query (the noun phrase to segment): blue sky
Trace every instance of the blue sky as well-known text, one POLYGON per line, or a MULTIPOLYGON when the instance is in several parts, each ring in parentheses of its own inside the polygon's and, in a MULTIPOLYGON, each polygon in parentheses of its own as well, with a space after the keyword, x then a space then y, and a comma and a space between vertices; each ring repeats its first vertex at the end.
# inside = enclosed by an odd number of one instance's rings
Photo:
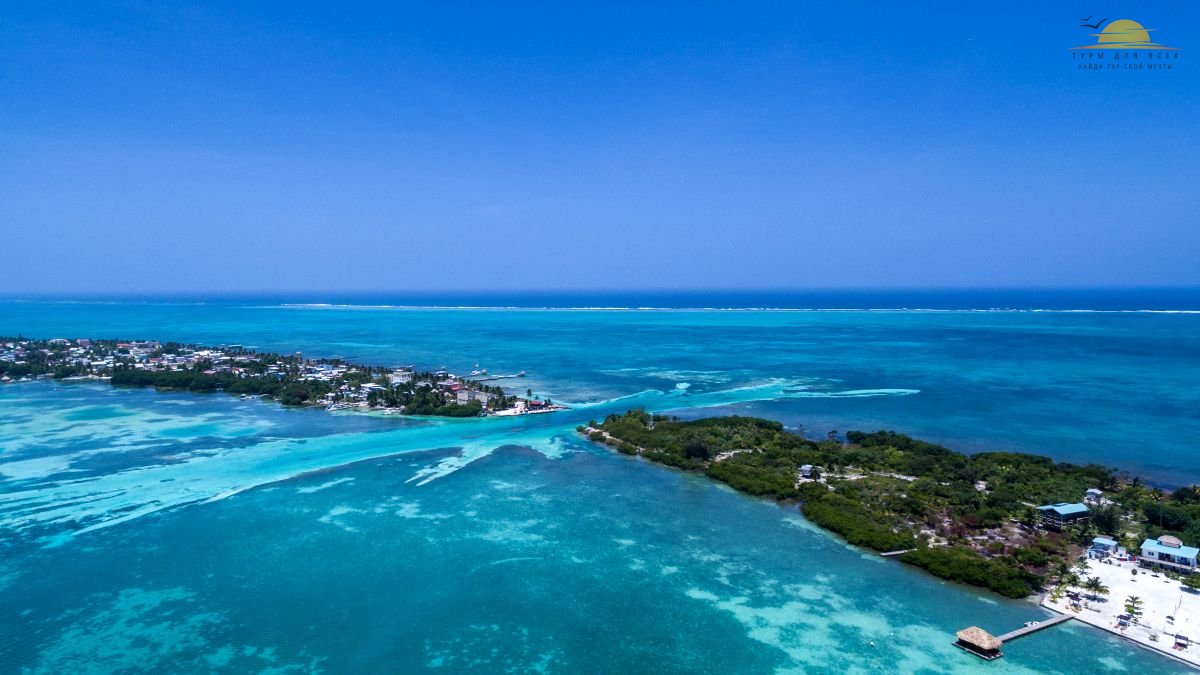
POLYGON ((1127 286, 1198 284, 1200 277, 1200 12, 1192 3, 925 6, 906 3, 730 4, 452 4, 60 3, 7 6, 0 22, 0 288, 12 292, 684 288, 1127 286), (1183 53, 1171 72, 1082 72, 1066 48, 1093 40, 1077 19, 1091 15, 1137 19, 1183 53))

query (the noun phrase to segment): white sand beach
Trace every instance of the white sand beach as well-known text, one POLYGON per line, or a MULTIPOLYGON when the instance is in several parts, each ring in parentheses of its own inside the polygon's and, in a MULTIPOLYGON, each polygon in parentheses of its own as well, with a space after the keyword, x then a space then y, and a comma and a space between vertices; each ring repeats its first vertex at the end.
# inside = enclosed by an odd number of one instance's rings
POLYGON ((1094 599, 1085 591, 1080 592, 1078 601, 1066 595, 1054 602, 1048 594, 1042 601, 1043 606, 1061 613, 1073 614, 1080 621, 1122 636, 1143 646, 1163 653, 1195 666, 1200 666, 1200 619, 1200 594, 1187 589, 1180 581, 1170 579, 1161 573, 1139 568, 1131 562, 1109 564, 1089 559, 1087 572, 1081 578, 1098 577, 1109 590, 1107 595, 1094 599), (1142 600, 1142 613, 1136 624, 1120 625, 1119 616, 1126 614, 1126 598, 1136 596, 1142 600), (1186 636, 1191 644, 1186 648, 1176 648, 1176 635, 1186 636), (1070 606, 1078 602, 1077 608, 1070 606))

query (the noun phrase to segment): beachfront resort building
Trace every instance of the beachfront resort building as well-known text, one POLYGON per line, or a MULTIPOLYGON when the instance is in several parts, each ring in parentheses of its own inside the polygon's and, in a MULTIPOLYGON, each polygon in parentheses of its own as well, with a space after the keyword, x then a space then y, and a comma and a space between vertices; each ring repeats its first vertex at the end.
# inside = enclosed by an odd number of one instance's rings
POLYGON ((1197 570, 1197 559, 1200 554, 1200 549, 1189 546, 1184 546, 1181 540, 1173 536, 1165 535, 1155 539, 1147 539, 1142 543, 1140 563, 1143 567, 1156 567, 1166 570, 1191 574, 1197 570))
POLYGON ((1038 508, 1040 524, 1047 529, 1059 531, 1064 527, 1069 525, 1086 523, 1089 516, 1089 511, 1087 506, 1081 503, 1059 503, 1051 505, 1045 505, 1038 508))

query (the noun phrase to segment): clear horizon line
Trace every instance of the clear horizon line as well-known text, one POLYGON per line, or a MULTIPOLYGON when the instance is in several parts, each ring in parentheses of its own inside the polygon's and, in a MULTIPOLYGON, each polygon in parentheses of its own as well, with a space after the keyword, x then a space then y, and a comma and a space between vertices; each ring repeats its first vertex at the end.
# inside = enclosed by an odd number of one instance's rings
POLYGON ((24 291, 0 293, 0 300, 31 298, 94 297, 116 297, 120 298, 143 297, 213 296, 218 297, 304 295, 400 295, 431 296, 460 294, 483 295, 519 294, 564 295, 601 293, 608 294, 678 294, 701 293, 724 294, 762 293, 921 293, 992 292, 1118 292, 1145 291, 1200 292, 1200 284, 1154 285, 1100 285, 1006 285, 984 286, 818 286, 730 287, 587 287, 550 289, 534 287, 491 288, 419 289, 279 289, 245 290, 241 289, 121 290, 24 291))

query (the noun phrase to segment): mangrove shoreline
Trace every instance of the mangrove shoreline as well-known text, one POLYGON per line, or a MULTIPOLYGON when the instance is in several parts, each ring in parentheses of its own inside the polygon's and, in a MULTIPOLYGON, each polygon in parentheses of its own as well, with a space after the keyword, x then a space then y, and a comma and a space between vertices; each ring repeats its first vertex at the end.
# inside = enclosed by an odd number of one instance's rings
POLYGON ((686 421, 637 409, 576 428, 583 437, 623 453, 709 477, 746 494, 798 505, 805 518, 854 545, 881 553, 892 552, 902 562, 919 567, 940 578, 984 588, 1010 598, 1026 598, 1081 583, 1073 567, 1096 534, 1107 534, 1134 551, 1141 538, 1172 534, 1191 542, 1200 537, 1200 490, 1189 486, 1169 493, 1145 485, 1141 480, 1100 465, 1079 466, 1028 453, 990 452, 968 455, 889 431, 832 433, 819 442, 785 430, 780 422, 732 415, 686 421), (1081 501, 1089 487, 1102 490, 1106 498, 1091 508, 1088 521, 1054 530, 1039 525, 1038 505, 1081 501))

